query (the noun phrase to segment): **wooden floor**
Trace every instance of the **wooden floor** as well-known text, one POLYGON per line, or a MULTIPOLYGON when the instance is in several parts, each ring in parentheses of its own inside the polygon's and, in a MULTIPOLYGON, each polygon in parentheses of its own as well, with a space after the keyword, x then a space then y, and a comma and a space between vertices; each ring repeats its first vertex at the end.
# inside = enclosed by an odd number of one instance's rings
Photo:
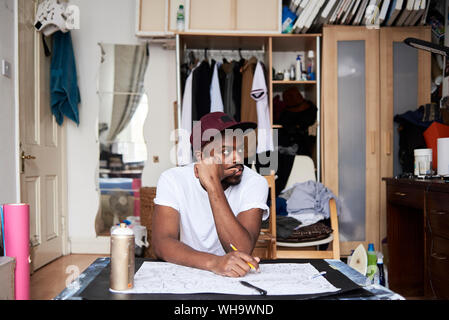
POLYGON ((31 275, 30 284, 30 300, 51 300, 66 288, 66 281, 69 280, 69 282, 75 278, 75 274, 79 271, 79 275, 93 262, 98 258, 106 256, 106 255, 73 254, 71 255, 64 256, 37 270, 31 275))

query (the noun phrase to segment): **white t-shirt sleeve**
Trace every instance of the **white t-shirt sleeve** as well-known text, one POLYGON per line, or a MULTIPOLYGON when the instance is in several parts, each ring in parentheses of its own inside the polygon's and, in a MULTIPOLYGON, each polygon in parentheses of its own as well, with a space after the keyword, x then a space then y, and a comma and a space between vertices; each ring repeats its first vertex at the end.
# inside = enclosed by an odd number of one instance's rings
POLYGON ((175 197, 177 193, 176 190, 177 189, 175 184, 169 175, 165 172, 160 175, 157 185, 156 196, 153 203, 160 205, 167 206, 171 207, 179 212, 180 210, 179 200, 175 197))
POLYGON ((269 208, 266 203, 267 203, 268 191, 268 184, 265 178, 258 176, 254 176, 245 184, 244 188, 241 193, 241 197, 239 213, 245 211, 255 208, 259 208, 263 210, 263 215, 262 219, 265 220, 270 216, 269 208))

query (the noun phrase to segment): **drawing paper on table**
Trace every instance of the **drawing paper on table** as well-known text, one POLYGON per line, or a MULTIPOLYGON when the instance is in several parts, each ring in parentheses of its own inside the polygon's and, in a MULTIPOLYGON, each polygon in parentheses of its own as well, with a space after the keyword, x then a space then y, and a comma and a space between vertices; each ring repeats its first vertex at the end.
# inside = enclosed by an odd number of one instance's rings
POLYGON ((207 293, 250 295, 259 295, 255 290, 244 286, 238 281, 242 280, 247 281, 253 285, 266 290, 268 295, 290 295, 313 294, 329 292, 335 292, 340 290, 327 281, 325 277, 312 277, 320 272, 309 263, 300 264, 294 263, 266 264, 259 264, 260 272, 256 272, 252 271, 245 276, 240 278, 233 278, 221 276, 208 271, 177 265, 165 262, 144 262, 135 275, 134 282, 134 288, 120 292, 132 294, 141 293, 170 293, 174 294, 207 293))

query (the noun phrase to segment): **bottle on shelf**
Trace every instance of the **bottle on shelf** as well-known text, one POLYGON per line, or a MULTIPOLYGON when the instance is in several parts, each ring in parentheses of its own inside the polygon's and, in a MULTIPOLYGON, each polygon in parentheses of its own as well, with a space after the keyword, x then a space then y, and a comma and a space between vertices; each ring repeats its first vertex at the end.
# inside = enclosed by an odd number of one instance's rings
POLYGON ((289 70, 285 69, 287 70, 284 70, 284 81, 286 81, 290 80, 290 74, 289 70))
POLYGON ((308 53, 309 64, 308 65, 307 76, 308 80, 316 80, 315 70, 314 66, 314 62, 315 54, 313 50, 309 50, 308 53))
POLYGON ((300 79, 301 81, 302 69, 302 63, 300 55, 297 55, 296 62, 296 71, 295 80, 299 81, 300 79))
POLYGON ((290 80, 295 80, 296 75, 295 72, 296 74, 295 70, 295 66, 293 65, 291 65, 290 72, 290 80))
POLYGON ((177 11, 177 30, 179 31, 183 31, 184 29, 185 14, 184 13, 184 6, 181 4, 179 7, 177 11))

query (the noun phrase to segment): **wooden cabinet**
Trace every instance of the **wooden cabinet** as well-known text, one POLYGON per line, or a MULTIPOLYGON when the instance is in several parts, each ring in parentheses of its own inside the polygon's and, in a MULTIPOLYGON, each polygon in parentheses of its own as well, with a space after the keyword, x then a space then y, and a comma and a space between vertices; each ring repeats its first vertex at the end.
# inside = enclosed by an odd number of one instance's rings
POLYGON ((323 131, 323 183, 337 195, 342 205, 339 215, 339 226, 342 255, 347 255, 361 243, 366 247, 373 242, 377 251, 379 247, 379 210, 380 174, 378 133, 379 129, 379 35, 377 30, 360 27, 344 27, 324 27, 323 32, 323 103, 321 112, 323 131))
POLYGON ((184 31, 188 32, 217 33, 281 33, 281 0, 228 0, 224 1, 220 0, 136 0, 136 36, 169 36, 178 31, 176 19, 179 5, 184 5, 185 19, 185 24, 184 31))
POLYGON ((168 24, 169 0, 136 0, 136 36, 162 35, 161 36, 166 34, 168 30, 168 24))
MULTIPOLYGON (((297 86, 305 98, 311 100, 317 106, 317 127, 319 128, 319 114, 321 97, 320 88, 321 74, 320 70, 321 66, 321 34, 236 34, 231 33, 221 34, 189 33, 176 33, 177 65, 177 109, 176 113, 177 127, 181 129, 182 99, 181 70, 180 66, 187 60, 188 52, 195 52, 197 58, 202 59, 207 48, 207 58, 221 61, 225 56, 230 62, 232 57, 239 59, 239 48, 243 53, 243 58, 248 59, 254 55, 265 65, 266 73, 266 78, 269 100, 271 127, 275 130, 282 126, 273 122, 273 96, 276 92, 281 93, 291 86, 297 86), (295 63, 297 54, 304 53, 311 50, 315 52, 314 64, 316 75, 316 79, 312 81, 293 81, 273 80, 273 68, 277 70, 288 68, 295 63)), ((315 168, 320 168, 320 150, 318 146, 315 168)), ((276 136, 274 133, 274 144, 277 145, 276 136)), ((319 171, 316 177, 319 181, 319 171)), ((319 130, 318 128, 317 133, 319 138, 319 130)))
POLYGON ((147 36, 158 36, 163 37, 173 35, 177 30, 177 12, 180 5, 184 5, 185 16, 186 15, 185 0, 136 0, 136 35, 144 37, 147 36))
MULTIPOLYGON (((431 42, 431 32, 429 27, 387 27, 380 29, 380 80, 381 86, 380 109, 380 140, 381 146, 380 151, 381 177, 396 176, 402 172, 399 162, 399 140, 398 125, 394 123, 393 119, 395 115, 416 109, 423 104, 430 103, 431 97, 431 55, 427 51, 414 49, 402 42, 408 37, 413 37, 431 42)), ((381 185, 380 230, 380 240, 386 237, 386 186, 383 181, 381 185)), ((415 198, 415 201, 423 201, 420 199, 415 198)))
POLYGON ((444 299, 449 299, 449 277, 447 272, 449 268, 449 184, 443 181, 410 179, 389 179, 384 179, 386 186, 387 217, 388 271, 389 285, 392 290, 407 297, 423 296, 444 299), (402 198, 399 202, 398 197, 402 198))
MULTIPOLYGON (((322 105, 323 157, 323 183, 339 196, 342 205, 339 217, 342 255, 347 255, 361 243, 367 247, 369 243, 374 243, 376 250, 381 250, 380 244, 386 235, 386 214, 385 185, 381 183, 381 176, 393 176, 394 159, 397 154, 398 137, 394 130, 393 118, 395 114, 402 113, 400 107, 408 106, 409 110, 418 108, 422 104, 430 102, 431 74, 429 53, 409 47, 402 42, 407 36, 428 40, 430 36, 430 27, 416 27, 371 29, 364 27, 340 26, 328 26, 323 28, 323 101, 322 105)), ((395 194, 396 202, 407 201, 409 197, 413 199, 416 206, 420 205, 419 200, 413 195, 405 195, 395 194)))
MULTIPOLYGON (((317 149, 315 157, 315 168, 320 168, 319 123, 321 96, 320 86, 321 76, 320 68, 321 68, 320 54, 321 46, 321 34, 265 34, 237 33, 214 34, 184 32, 176 34, 177 62, 178 67, 177 74, 177 128, 181 127, 181 116, 182 99, 180 66, 186 58, 188 50, 199 50, 202 59, 204 48, 210 55, 217 54, 215 60, 221 60, 225 53, 229 55, 231 51, 238 57, 239 48, 244 52, 244 58, 248 59, 254 54, 264 63, 266 71, 266 80, 269 97, 269 102, 271 125, 274 130, 278 129, 282 126, 273 122, 273 99, 275 93, 281 93, 291 86, 296 86, 307 100, 311 100, 317 107, 317 122, 315 128, 317 128, 317 149), (273 81, 273 67, 277 70, 289 69, 296 61, 296 55, 300 53, 305 54, 310 50, 315 52, 314 64, 316 75, 316 79, 312 81, 273 81)), ((320 173, 318 169, 317 178, 320 181, 320 173)))
POLYGON ((188 16, 186 27, 186 31, 195 32, 246 32, 269 33, 281 33, 281 7, 282 1, 276 0, 231 0, 227 1, 217 0, 187 0, 188 16))

